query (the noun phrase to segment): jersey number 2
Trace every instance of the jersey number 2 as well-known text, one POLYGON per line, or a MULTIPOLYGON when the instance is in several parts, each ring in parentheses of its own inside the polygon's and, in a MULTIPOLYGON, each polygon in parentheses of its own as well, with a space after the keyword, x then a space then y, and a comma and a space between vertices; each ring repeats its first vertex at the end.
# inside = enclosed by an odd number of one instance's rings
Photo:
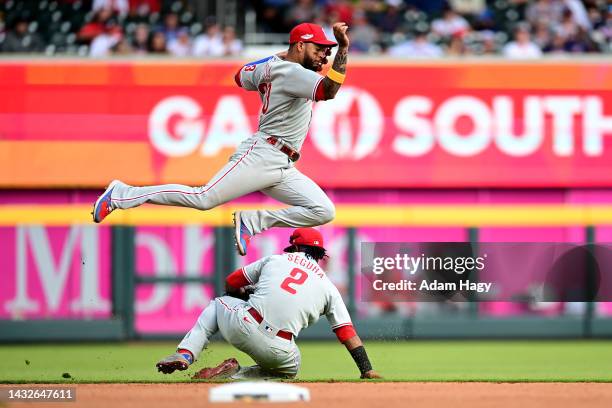
POLYGON ((280 287, 286 291, 292 294, 297 294, 296 290, 290 286, 291 284, 298 285, 302 285, 308 277, 307 273, 295 267, 290 273, 290 277, 288 277, 281 283, 280 287))

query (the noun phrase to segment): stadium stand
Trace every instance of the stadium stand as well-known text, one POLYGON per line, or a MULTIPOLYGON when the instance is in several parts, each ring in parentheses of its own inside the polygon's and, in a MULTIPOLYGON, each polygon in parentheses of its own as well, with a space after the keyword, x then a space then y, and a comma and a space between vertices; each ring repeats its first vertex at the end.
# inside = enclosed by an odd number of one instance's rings
POLYGON ((188 0, 19 0, 0 0, 0 52, 32 53, 104 56, 118 54, 166 53, 179 56, 223 56, 240 54, 244 47, 283 43, 291 26, 304 21, 317 21, 331 34, 331 24, 340 20, 349 22, 353 39, 352 52, 364 54, 388 53, 393 56, 416 57, 495 55, 523 58, 576 53, 612 53, 612 7, 607 0, 360 0, 265 0, 220 2, 188 0), (144 47, 143 36, 145 31, 148 38, 144 47))

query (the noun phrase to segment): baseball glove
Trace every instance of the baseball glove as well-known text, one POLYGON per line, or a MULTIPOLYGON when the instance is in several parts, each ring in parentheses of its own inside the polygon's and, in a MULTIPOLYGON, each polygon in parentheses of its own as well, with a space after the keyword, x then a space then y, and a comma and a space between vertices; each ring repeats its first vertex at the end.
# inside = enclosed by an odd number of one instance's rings
POLYGON ((254 293, 255 291, 255 286, 253 285, 248 285, 238 289, 236 292, 228 293, 225 295, 233 297, 246 301, 249 299, 250 295, 254 293))

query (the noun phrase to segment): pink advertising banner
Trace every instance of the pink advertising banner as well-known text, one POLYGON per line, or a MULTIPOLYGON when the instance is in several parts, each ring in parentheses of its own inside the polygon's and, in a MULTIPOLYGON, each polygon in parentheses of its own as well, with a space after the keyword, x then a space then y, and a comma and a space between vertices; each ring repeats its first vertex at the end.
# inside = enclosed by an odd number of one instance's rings
MULTIPOLYGON (((109 228, 84 226, 50 227, 30 226, 0 227, 0 319, 22 320, 33 319, 105 319, 111 317, 111 237, 109 228)), ((136 271, 139 276, 212 276, 214 269, 214 236, 212 228, 197 226, 171 227, 138 227, 136 235, 136 271)), ((140 333, 180 333, 188 330, 214 295, 212 285, 190 284, 140 284, 136 291, 136 330, 140 333)), ((360 228, 357 233, 357 242, 403 241, 407 242, 468 241, 467 231, 462 228, 360 228)), ((348 301, 348 242, 345 228, 325 227, 322 229, 330 255, 324 267, 331 279, 348 301)), ((581 228, 517 228, 512 231, 517 242, 528 237, 530 241, 580 242, 585 238, 581 228)), ((289 229, 274 229, 259 236, 254 240, 248 258, 236 258, 238 266, 266 255, 280 252, 287 244, 289 229)), ((419 306, 411 303, 388 304, 356 301, 358 316, 365 317, 391 311, 407 316, 419 312, 419 306)), ((484 304, 480 308, 486 314, 502 316, 523 313, 562 313, 564 309, 557 305, 546 311, 530 311, 520 307, 501 302, 484 304)), ((508 240, 508 229, 488 228, 481 230, 481 237, 491 242, 508 240)), ((612 228, 597 228, 596 234, 602 242, 612 242, 612 228)), ((359 270, 359 246, 357 246, 356 270, 359 270)), ((610 314, 612 310, 605 311, 606 306, 600 306, 601 313, 610 314)), ((361 299, 358 281, 356 299, 361 299)))

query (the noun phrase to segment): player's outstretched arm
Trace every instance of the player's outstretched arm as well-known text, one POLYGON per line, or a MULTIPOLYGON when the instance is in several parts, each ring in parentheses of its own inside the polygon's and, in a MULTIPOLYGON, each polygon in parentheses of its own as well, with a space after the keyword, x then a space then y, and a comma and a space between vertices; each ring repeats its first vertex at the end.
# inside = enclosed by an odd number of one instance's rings
POLYGON ((342 22, 337 22, 333 26, 334 35, 338 44, 338 50, 334 59, 332 66, 327 75, 322 82, 324 93, 324 99, 326 100, 334 98, 343 83, 346 72, 347 59, 348 55, 349 39, 347 34, 348 26, 342 22))
POLYGON ((351 355, 356 364, 360 370, 361 374, 360 378, 365 379, 378 379, 383 378, 374 370, 373 370, 370 362, 362 342, 358 335, 355 334, 354 336, 344 341, 343 343, 351 355))

